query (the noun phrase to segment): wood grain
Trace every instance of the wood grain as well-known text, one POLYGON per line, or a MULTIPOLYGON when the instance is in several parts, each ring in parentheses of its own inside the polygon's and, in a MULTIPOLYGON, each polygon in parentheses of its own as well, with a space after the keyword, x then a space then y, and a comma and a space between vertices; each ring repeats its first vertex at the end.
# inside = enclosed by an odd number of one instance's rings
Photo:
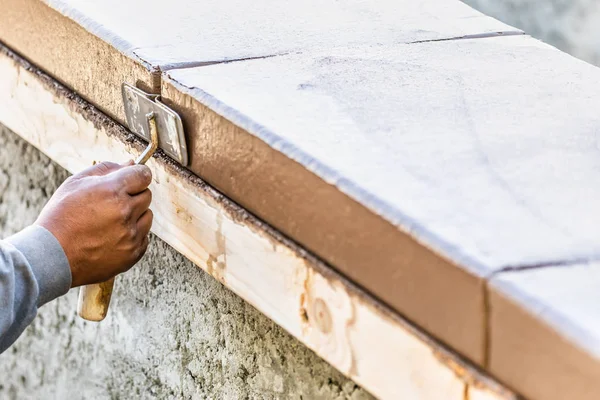
POLYGON ((98 322, 104 320, 108 312, 115 282, 115 277, 107 281, 96 284, 92 284, 81 287, 78 300, 77 312, 80 317, 90 321, 98 322))

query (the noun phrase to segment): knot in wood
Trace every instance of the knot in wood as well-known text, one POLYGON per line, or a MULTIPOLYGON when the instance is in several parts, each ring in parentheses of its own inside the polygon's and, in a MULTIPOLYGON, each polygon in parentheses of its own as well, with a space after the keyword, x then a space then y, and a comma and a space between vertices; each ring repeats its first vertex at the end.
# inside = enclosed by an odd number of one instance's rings
POLYGON ((331 313, 325 301, 319 298, 315 300, 313 308, 316 324, 319 330, 323 333, 327 334, 331 332, 333 323, 331 313))

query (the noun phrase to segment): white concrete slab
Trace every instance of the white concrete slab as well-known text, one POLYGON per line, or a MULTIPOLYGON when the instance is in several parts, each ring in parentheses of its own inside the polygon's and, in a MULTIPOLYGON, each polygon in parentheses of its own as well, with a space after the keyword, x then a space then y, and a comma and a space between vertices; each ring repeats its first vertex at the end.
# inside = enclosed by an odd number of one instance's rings
POLYGON ((482 14, 457 0, 375 0, 371 1, 357 0, 346 1, 322 0, 297 1, 293 0, 270 1, 216 0, 199 1, 177 0, 166 2, 135 0, 124 1, 110 0, 99 2, 92 0, 47 0, 48 4, 76 21, 90 31, 128 55, 136 56, 150 64, 165 69, 197 63, 266 56, 343 45, 353 46, 391 44, 427 40, 435 40, 473 35, 520 31, 482 14))
POLYGON ((590 355, 600 361, 600 263, 583 264, 533 269, 501 274, 492 280, 490 284, 493 289, 507 296, 536 318, 542 321, 563 337, 567 339, 590 355))
POLYGON ((597 106, 600 93, 600 70, 526 36, 339 49, 171 71, 167 75, 182 90, 293 159, 393 223, 398 224, 445 255, 483 275, 503 267, 597 257, 600 253, 600 148, 600 113, 597 106))
POLYGON ((600 392, 598 377, 600 371, 600 263, 596 263, 539 268, 499 274, 490 282, 489 311, 488 323, 489 331, 489 371, 527 398, 536 399, 560 400, 567 398, 587 400, 597 399, 600 392))

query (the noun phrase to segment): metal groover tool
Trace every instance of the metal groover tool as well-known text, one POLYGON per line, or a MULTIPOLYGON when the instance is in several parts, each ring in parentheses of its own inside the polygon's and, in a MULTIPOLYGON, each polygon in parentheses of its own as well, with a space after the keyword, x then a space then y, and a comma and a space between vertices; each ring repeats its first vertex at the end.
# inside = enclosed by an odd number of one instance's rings
MULTIPOLYGON (((145 164, 152 156, 159 147, 183 166, 187 166, 187 150, 182 121, 178 114, 161 103, 159 96, 148 94, 130 85, 123 84, 122 90, 126 116, 130 130, 134 133, 150 142, 148 147, 144 151, 136 160, 135 164, 145 164)), ((78 303, 78 315, 84 319, 91 321, 101 321, 106 317, 110 303, 115 279, 113 278, 105 282, 84 286, 80 288, 78 303)))

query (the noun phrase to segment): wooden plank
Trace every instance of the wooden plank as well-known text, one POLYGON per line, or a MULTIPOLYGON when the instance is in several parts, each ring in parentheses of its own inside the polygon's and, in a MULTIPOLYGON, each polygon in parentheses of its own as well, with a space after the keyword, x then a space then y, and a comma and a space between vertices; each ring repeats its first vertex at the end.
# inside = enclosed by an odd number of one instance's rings
MULTIPOLYGON (((380 398, 461 399, 471 385, 484 385, 499 399, 515 398, 510 392, 476 371, 403 320, 382 308, 369 297, 313 257, 287 241, 279 234, 225 198, 198 178, 159 154, 147 163, 154 175, 152 186, 154 197, 152 208, 156 217, 153 232, 221 282, 276 322, 334 366, 380 398)), ((0 121, 73 173, 99 160, 127 160, 143 149, 142 143, 77 96, 5 49, 0 48, 0 121)))
POLYGON ((498 398, 496 393, 485 388, 482 388, 477 385, 475 386, 469 386, 466 391, 465 400, 495 400, 498 398))
POLYGON ((197 151, 192 168, 218 189, 319 256, 416 323, 476 362, 484 362, 483 279, 502 268, 595 257, 600 253, 600 212, 592 212, 599 209, 600 185, 595 177, 600 166, 597 148, 600 117, 594 100, 600 92, 600 70, 526 36, 424 43, 372 48, 343 48, 234 63, 168 71, 163 79, 163 98, 184 115, 192 145, 197 151))
POLYGON ((579 399, 598 399, 600 395, 600 315, 600 263, 591 263, 531 269, 500 274, 491 281, 490 308, 490 370, 529 398, 556 400, 568 398, 579 399))

